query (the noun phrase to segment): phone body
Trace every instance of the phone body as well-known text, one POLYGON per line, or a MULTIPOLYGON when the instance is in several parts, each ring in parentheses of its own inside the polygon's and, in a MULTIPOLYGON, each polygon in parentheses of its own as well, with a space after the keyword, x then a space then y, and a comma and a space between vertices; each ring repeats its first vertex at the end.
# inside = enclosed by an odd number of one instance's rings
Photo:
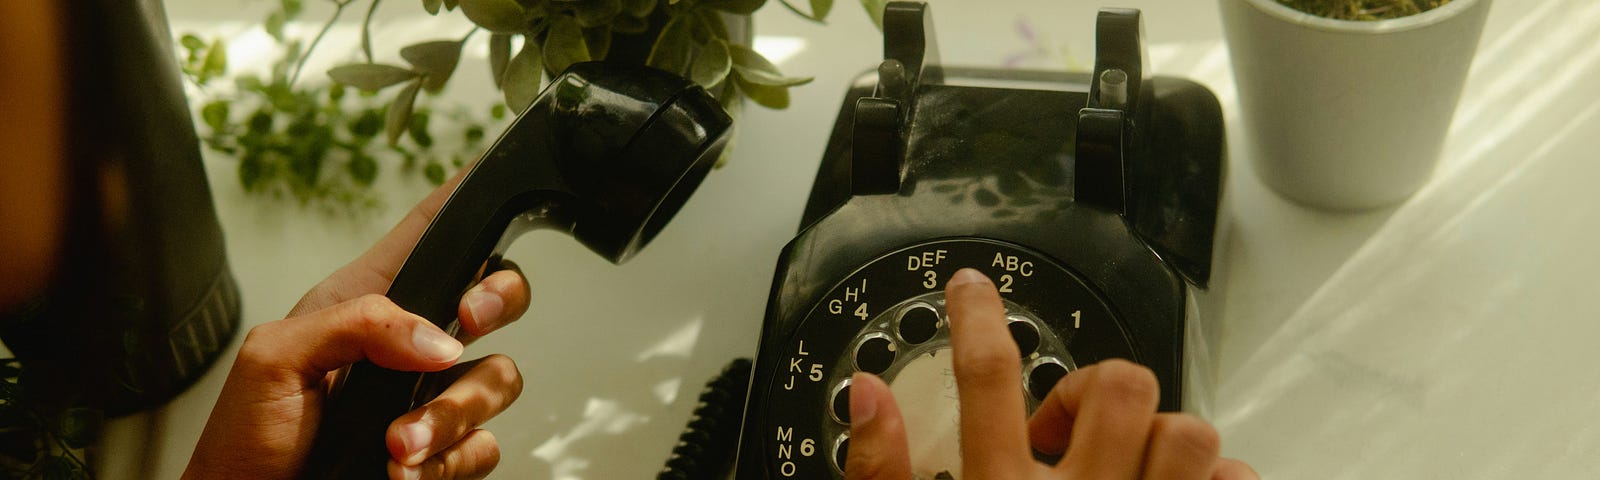
POLYGON ((1030 413, 1058 379, 1073 369, 1109 358, 1125 358, 1151 367, 1161 385, 1161 410, 1184 408, 1185 335, 1197 315, 1196 296, 1208 288, 1225 168, 1221 109, 1205 87, 1179 78, 1148 77, 1137 10, 1103 10, 1098 16, 1096 70, 1079 73, 947 68, 939 65, 928 9, 920 3, 894 2, 885 10, 885 63, 854 81, 845 97, 796 236, 779 255, 746 402, 734 471, 737 478, 842 478, 849 437, 848 394, 852 373, 866 370, 888 380, 905 414, 915 473, 925 479, 960 473, 953 429, 956 412, 943 297, 945 282, 958 268, 975 267, 994 280, 1006 305, 1009 327, 1022 352, 1022 388, 1030 413))

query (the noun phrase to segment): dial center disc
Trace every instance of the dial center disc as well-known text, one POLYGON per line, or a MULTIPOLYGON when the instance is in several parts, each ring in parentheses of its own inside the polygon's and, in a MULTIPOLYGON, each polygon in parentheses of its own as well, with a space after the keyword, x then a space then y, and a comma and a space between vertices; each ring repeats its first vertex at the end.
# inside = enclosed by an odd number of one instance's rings
POLYGON ((951 350, 946 346, 930 350, 910 360, 889 383, 891 391, 897 400, 904 420, 913 474, 916 478, 947 478, 938 475, 945 472, 951 478, 959 478, 961 463, 959 447, 959 407, 958 394, 951 360, 953 356, 951 350))

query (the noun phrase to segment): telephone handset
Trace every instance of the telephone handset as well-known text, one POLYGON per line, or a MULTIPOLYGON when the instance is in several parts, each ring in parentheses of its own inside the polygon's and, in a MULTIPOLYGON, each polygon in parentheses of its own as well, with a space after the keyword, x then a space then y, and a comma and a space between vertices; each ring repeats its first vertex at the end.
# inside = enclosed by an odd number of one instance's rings
POLYGON ((895 1, 884 12, 885 61, 850 88, 827 148, 797 237, 785 247, 779 260, 744 413, 735 468, 736 478, 840 478, 849 446, 849 395, 852 372, 865 371, 883 376, 903 406, 915 473, 922 478, 960 475, 943 285, 958 268, 974 267, 989 275, 1001 291, 1011 332, 1022 353, 1022 388, 1030 413, 1059 379, 1075 368, 1109 358, 1128 358, 1153 368, 1161 385, 1163 411, 1182 407, 1185 326, 1194 321, 1193 294, 1207 289, 1224 171, 1222 119, 1216 98, 1201 85, 1179 79, 1147 76, 1139 11, 1107 8, 1098 15, 1095 67, 1090 75, 940 67, 927 6, 895 1))
MULTIPOLYGON (((618 264, 630 258, 664 227, 708 173, 723 148, 731 120, 713 97, 685 79, 646 67, 582 62, 556 77, 484 155, 447 200, 396 275, 386 295, 398 305, 455 334, 459 327, 455 317, 460 296, 478 277, 483 266, 496 263, 511 242, 524 231, 543 227, 567 232, 596 253, 618 264)), ((341 372, 328 398, 304 477, 336 479, 386 478, 384 433, 389 423, 437 393, 431 375, 387 370, 362 361, 341 372)))

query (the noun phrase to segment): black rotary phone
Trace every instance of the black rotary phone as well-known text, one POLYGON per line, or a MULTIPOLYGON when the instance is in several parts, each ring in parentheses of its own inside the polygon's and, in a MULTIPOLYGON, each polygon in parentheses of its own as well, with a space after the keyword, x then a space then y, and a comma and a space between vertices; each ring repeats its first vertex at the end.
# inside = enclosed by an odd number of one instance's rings
MULTIPOLYGON (((424 317, 454 335, 459 326, 455 319, 460 295, 493 266, 518 235, 535 227, 565 231, 598 254, 618 264, 628 259, 659 233, 708 173, 724 146, 731 119, 707 92, 679 77, 646 67, 582 62, 556 77, 473 167, 435 217, 395 277, 386 295, 400 307, 424 317)), ((389 422, 435 396, 441 387, 431 375, 387 370, 362 361, 341 372, 328 398, 304 477, 334 479, 386 478, 384 434, 389 422)))
POLYGON ((1201 85, 1179 79, 1147 76, 1139 11, 1103 9, 1097 19, 1095 66, 1089 75, 940 67, 928 10, 924 4, 895 2, 884 12, 885 61, 849 89, 827 148, 798 235, 780 254, 744 413, 735 468, 737 479, 840 478, 849 443, 848 397, 852 372, 868 371, 886 378, 905 412, 915 474, 926 479, 960 474, 943 287, 957 268, 974 267, 991 276, 1002 293, 1011 333, 1023 353, 1023 389, 1030 412, 1063 374, 1107 358, 1128 358, 1153 368, 1162 387, 1161 409, 1174 411, 1182 406, 1185 325, 1194 318, 1193 294, 1208 287, 1224 169, 1222 119, 1216 98, 1201 85))

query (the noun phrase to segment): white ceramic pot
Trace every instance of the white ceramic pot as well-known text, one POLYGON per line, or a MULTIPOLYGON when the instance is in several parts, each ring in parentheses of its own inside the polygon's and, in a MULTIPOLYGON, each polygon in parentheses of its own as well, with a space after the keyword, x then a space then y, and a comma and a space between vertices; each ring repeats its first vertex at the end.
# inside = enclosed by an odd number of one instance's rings
POLYGON ((1260 179, 1285 198, 1317 207, 1342 210, 1368 209, 1401 201, 1423 185, 1433 170, 1476 48, 1490 0, 1456 0, 1438 8, 1412 16, 1376 21, 1346 21, 1313 16, 1269 0, 1219 0, 1245 125, 1253 139, 1247 147, 1260 179))

